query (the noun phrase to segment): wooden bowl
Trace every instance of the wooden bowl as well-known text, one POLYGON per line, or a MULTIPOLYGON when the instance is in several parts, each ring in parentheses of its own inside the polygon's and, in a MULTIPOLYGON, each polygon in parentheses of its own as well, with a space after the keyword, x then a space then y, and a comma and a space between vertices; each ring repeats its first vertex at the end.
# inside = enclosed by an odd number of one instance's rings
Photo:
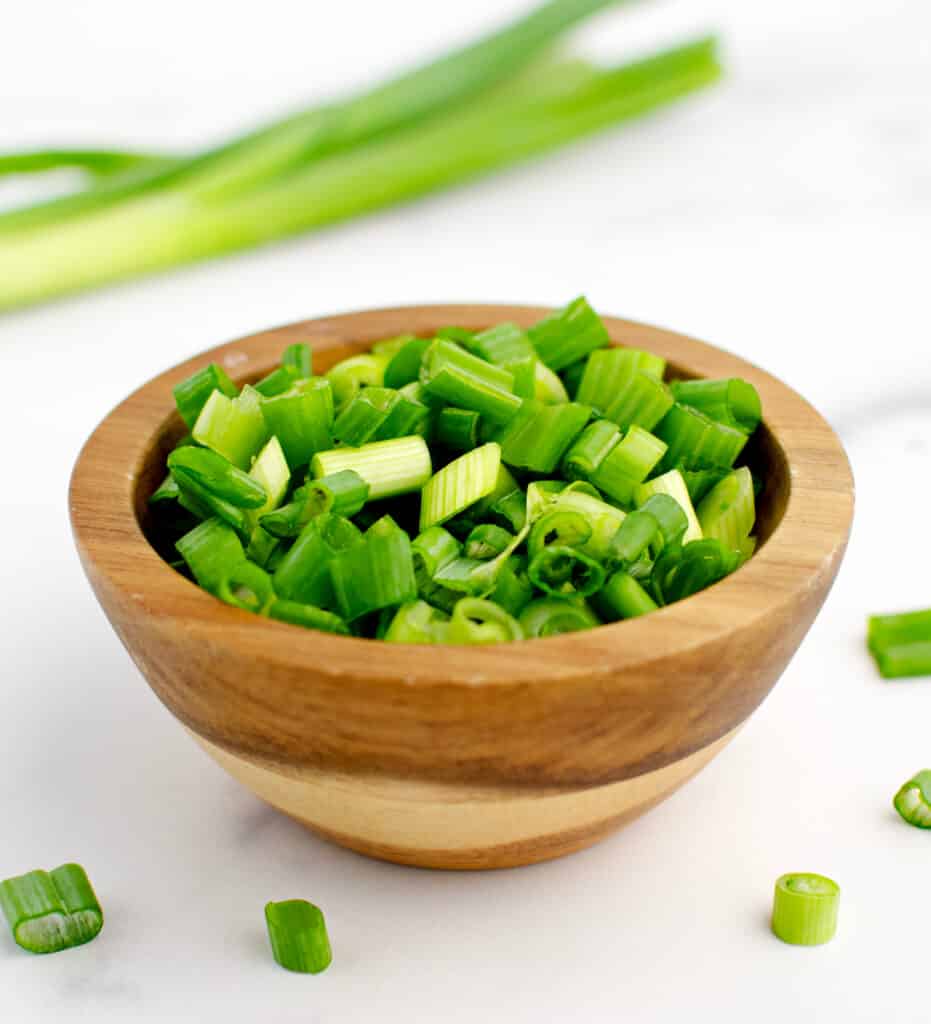
POLYGON ((156 377, 115 408, 89 438, 75 466, 70 489, 71 520, 83 566, 107 617, 155 693, 211 756, 257 795, 329 839, 365 854, 401 863, 442 868, 507 867, 549 859, 586 847, 657 804, 702 768, 728 741, 774 685, 817 614, 837 573, 851 526, 854 482, 841 443, 822 417, 800 396, 767 373, 721 350, 666 330, 617 319, 605 319, 613 341, 657 351, 677 376, 744 377, 758 387, 766 419, 748 447, 748 461, 766 475, 757 517, 761 549, 741 570, 700 594, 643 618, 575 634, 488 648, 396 646, 303 630, 226 606, 170 568, 146 541, 147 499, 163 476, 166 455, 184 430, 172 401, 171 387, 212 360, 241 382, 255 380, 276 364, 286 343, 308 341, 318 372, 384 337, 410 331, 425 336, 450 323, 476 329, 509 319, 528 326, 548 311, 539 308, 466 305, 376 310, 293 324, 222 345, 156 377))

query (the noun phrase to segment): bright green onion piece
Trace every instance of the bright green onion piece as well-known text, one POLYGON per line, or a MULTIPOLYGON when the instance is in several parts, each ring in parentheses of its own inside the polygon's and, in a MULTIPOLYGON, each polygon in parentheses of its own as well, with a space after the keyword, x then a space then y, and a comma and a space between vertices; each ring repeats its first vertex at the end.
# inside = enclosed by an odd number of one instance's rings
POLYGON ((619 571, 612 574, 604 585, 593 598, 593 603, 601 616, 606 622, 637 617, 657 609, 658 605, 636 579, 625 571, 619 571))
POLYGON ((653 589, 664 604, 670 604, 684 599, 723 579, 737 567, 740 555, 726 548, 718 539, 703 539, 690 542, 680 548, 673 546, 665 548, 656 561, 652 576, 653 589))
POLYGON ((626 518, 626 513, 584 490, 588 485, 577 481, 554 496, 550 506, 552 510, 571 510, 582 515, 591 527, 591 536, 585 541, 576 544, 586 555, 600 562, 605 560, 611 548, 612 541, 626 518))
POLYGON ((254 385, 255 390, 261 395, 266 398, 285 393, 292 388, 297 381, 303 378, 296 368, 290 365, 283 365, 276 368, 254 385))
POLYGON ((875 654, 888 647, 916 643, 931 643, 931 609, 904 613, 875 616, 871 616, 868 621, 868 648, 875 654))
POLYGON ((189 429, 193 428, 204 406, 215 390, 229 398, 235 398, 240 391, 219 365, 212 363, 174 387, 173 393, 179 413, 189 429))
POLYGON ((807 873, 794 873, 781 876, 775 885, 772 919, 772 930, 777 937, 788 944, 809 946, 818 945, 828 942, 836 932, 840 893, 838 885, 832 880, 822 875, 807 873))
POLYGON ((711 419, 749 434, 753 432, 761 420, 762 412, 760 397, 754 386, 748 382, 739 378, 717 380, 705 379, 673 382, 670 386, 676 401, 699 410, 711 419))
POLYGON ((287 392, 262 400, 261 411, 270 433, 277 437, 292 473, 299 467, 307 465, 317 452, 332 448, 333 398, 329 383, 322 378, 309 378, 299 381, 287 392))
POLYGON ((568 508, 555 508, 539 517, 532 525, 527 541, 529 557, 532 559, 546 547, 553 545, 561 546, 582 547, 591 538, 593 531, 590 521, 581 512, 568 508))
POLYGON ((490 516, 515 534, 522 530, 526 522, 526 510, 527 502, 526 495, 519 488, 515 488, 496 500, 487 512, 490 516))
POLYGON ((148 503, 152 505, 178 499, 180 492, 177 482, 169 473, 155 491, 149 496, 148 503))
POLYGON ((501 460, 501 449, 497 443, 489 443, 464 454, 446 466, 427 481, 422 489, 420 527, 421 533, 431 526, 441 524, 492 493, 497 485, 501 460))
POLYGON ((666 444, 640 426, 634 425, 629 428, 622 439, 617 443, 600 463, 589 479, 603 493, 612 500, 627 506, 632 505, 637 487, 647 478, 661 460, 666 450, 666 444))
POLYGON ((281 902, 269 902, 264 909, 273 956, 279 965, 291 971, 316 974, 325 970, 332 961, 332 953, 323 914, 319 908, 304 900, 290 900, 281 902))
POLYGON ((408 644, 432 644, 446 642, 447 637, 449 616, 422 599, 402 605, 398 608, 382 638, 385 642, 408 644))
POLYGON ((342 360, 325 373, 325 378, 331 385, 335 408, 338 413, 363 388, 369 386, 383 386, 385 369, 388 361, 386 357, 372 354, 362 354, 342 360))
POLYGON ((688 527, 683 537, 683 543, 701 539, 703 534, 681 473, 677 470, 672 470, 639 486, 635 493, 635 503, 640 508, 655 494, 667 494, 678 502, 688 520, 688 527))
POLYGON ((534 596, 534 588, 528 576, 526 559, 518 555, 510 555, 501 567, 498 573, 494 590, 489 594, 489 599, 513 616, 518 616, 534 596))
POLYGON ((893 802, 895 809, 906 822, 918 828, 931 829, 931 771, 923 770, 904 783, 895 796, 893 802))
POLYGON ((245 510, 221 498, 203 486, 194 478, 180 472, 176 478, 179 489, 178 503, 196 517, 203 520, 218 517, 235 530, 245 542, 250 534, 249 510, 245 510))
POLYGON ((736 550, 749 535, 755 522, 755 511, 753 481, 748 467, 741 467, 724 478, 712 488, 698 506, 696 513, 704 536, 719 539, 727 546, 736 550))
POLYGON ((510 371, 486 362, 444 339, 436 339, 424 353, 420 379, 428 393, 443 399, 448 404, 475 411, 491 423, 506 424, 521 406, 521 399, 513 393, 514 376, 510 371))
POLYGON ((655 432, 656 425, 662 421, 674 404, 674 400, 666 384, 655 377, 642 371, 632 371, 617 384, 612 401, 603 412, 604 416, 624 429, 637 425, 648 431, 655 432))
POLYGON ((273 578, 274 589, 280 598, 330 609, 335 601, 330 575, 330 564, 339 553, 361 542, 362 535, 358 528, 348 520, 331 514, 323 514, 310 520, 276 568, 273 578))
POLYGON ((332 435, 334 440, 349 446, 358 447, 375 438, 377 432, 398 402, 400 397, 397 391, 379 386, 371 386, 363 389, 345 405, 333 424, 332 435))
POLYGON ((881 676, 888 679, 931 675, 931 642, 916 642, 904 644, 894 644, 883 648, 874 654, 881 676))
POLYGON ((514 322, 503 322, 478 333, 461 336, 461 342, 468 351, 489 363, 504 367, 531 359, 536 360, 536 352, 526 333, 514 322))
POLYGON ((495 439, 501 447, 503 461, 509 465, 539 473, 552 473, 566 452, 585 426, 590 416, 590 408, 574 403, 543 405, 535 400, 525 400, 512 420, 496 434, 495 439))
POLYGON ((541 590, 554 597, 587 597, 599 591, 605 583, 606 574, 603 566, 577 549, 562 545, 549 545, 531 558, 528 569, 529 580, 541 590))
POLYGON ((680 468, 692 469, 715 468, 730 468, 746 444, 747 435, 741 431, 710 419, 697 409, 676 403, 655 428, 655 434, 669 446, 662 463, 662 469, 680 468))
POLYGON ((337 605, 343 617, 350 623, 371 612, 399 605, 417 599, 417 585, 415 580, 410 538, 389 516, 384 516, 367 530, 361 543, 348 548, 336 555, 330 564, 330 572, 337 605))
POLYGON ((693 506, 697 507, 699 503, 715 485, 727 476, 730 469, 717 467, 694 470, 680 470, 686 485, 693 506))
POLYGON ((757 538, 752 535, 742 539, 737 546, 738 560, 737 568, 746 563, 755 552, 757 544, 757 538))
POLYGON ((312 376, 312 348, 306 343, 292 343, 286 347, 281 360, 282 367, 295 369, 299 378, 308 378, 312 376))
POLYGON ((561 370, 597 349, 609 346, 610 339, 603 323, 584 297, 579 297, 563 308, 551 314, 530 328, 528 334, 540 359, 553 371, 561 370))
POLYGON ((280 540, 259 525, 254 527, 245 554, 247 558, 262 568, 270 571, 270 565, 273 554, 279 549, 280 540))
MULTIPOLYGON (((384 386, 391 388, 398 389, 410 383, 418 380, 423 356, 430 343, 428 339, 417 338, 409 334, 399 339, 402 343, 395 351, 390 353, 388 362, 384 372, 384 386)), ((388 354, 383 351, 378 354, 388 354)))
POLYGON ((559 375, 540 360, 536 359, 534 365, 534 384, 532 396, 544 404, 561 404, 570 402, 569 394, 559 375))
POLYGON ((326 513, 332 513, 348 518, 357 514, 364 506, 368 500, 370 488, 367 482, 357 473, 351 470, 343 470, 334 474, 310 481, 306 486, 306 500, 310 517, 326 513))
POLYGON ((556 598, 544 598, 530 602, 520 613, 519 622, 527 638, 544 638, 593 628, 601 624, 600 620, 584 603, 556 598))
POLYGON ((478 525, 472 529, 466 539, 464 546, 464 557, 480 560, 484 560, 496 557, 512 543, 514 535, 501 527, 487 523, 478 525))
POLYGON ((523 639, 524 635, 519 622, 501 607, 491 601, 465 597, 456 603, 448 625, 447 642, 451 644, 468 645, 484 645, 511 642, 523 639))
POLYGON ((593 352, 588 358, 574 399, 603 412, 611 406, 620 390, 629 385, 629 380, 636 372, 642 372, 661 381, 665 370, 665 360, 645 351, 627 348, 614 347, 593 352))
POLYGON ((586 427, 568 450, 562 462, 562 472, 568 480, 589 480, 610 452, 621 441, 621 432, 615 424, 603 419, 597 419, 586 427))
POLYGON ((267 494, 262 484, 235 466, 222 456, 208 449, 191 446, 184 446, 171 452, 167 460, 168 467, 176 481, 182 482, 191 479, 212 494, 238 508, 249 509, 259 509, 267 503, 267 494))
MULTIPOLYGON (((424 402, 417 400, 408 393, 400 391, 396 393, 397 399, 391 406, 390 410, 376 430, 373 441, 395 439, 419 434, 423 436, 429 433, 431 425, 431 409, 424 402)), ((365 391, 376 390, 371 388, 365 391)))
POLYGON ((76 864, 65 864, 49 872, 39 870, 0 882, 0 908, 10 927, 15 941, 21 948, 36 954, 55 953, 91 942, 103 927, 103 913, 93 889, 83 868, 76 864))
POLYGON ((269 434, 261 408, 263 400, 255 390, 247 385, 238 396, 232 399, 217 389, 212 393, 203 407, 192 429, 192 436, 197 443, 211 449, 224 457, 240 469, 248 470, 253 457, 265 442, 269 434))
POLYGON ((312 605, 283 599, 272 599, 263 610, 269 618, 310 629, 341 635, 350 635, 349 628, 342 618, 335 614, 312 605))
POLYGON ((244 560, 245 556, 242 544, 235 530, 219 519, 211 518, 200 524, 177 541, 175 546, 187 565, 197 583, 207 591, 214 593, 229 569, 244 560))
POLYGON ((481 418, 479 412, 449 406, 440 410, 436 419, 434 437, 438 444, 456 451, 469 451, 479 446, 479 429, 481 418))
POLYGON ((251 511, 247 518, 255 529, 261 517, 278 507, 284 499, 290 480, 290 471, 282 448, 277 438, 272 436, 256 458, 248 474, 265 491, 266 499, 263 505, 251 511))
POLYGON ((577 400, 578 392, 590 356, 574 363, 561 372, 560 377, 570 400, 577 400))
POLYGON ((419 534, 412 543, 412 553, 414 561, 415 573, 422 572, 426 578, 432 581, 438 571, 461 554, 461 546, 458 540, 446 530, 439 526, 432 526, 419 534))
POLYGON ((418 490, 430 481, 432 470, 431 454, 423 437, 416 435, 371 443, 358 448, 342 448, 317 453, 311 463, 312 476, 317 479, 345 470, 355 471, 369 485, 369 500, 392 497, 418 490))
POLYGON ((275 594, 271 578, 265 570, 244 558, 242 561, 230 567, 221 577, 216 588, 216 596, 227 603, 244 610, 261 614, 275 598, 275 594))

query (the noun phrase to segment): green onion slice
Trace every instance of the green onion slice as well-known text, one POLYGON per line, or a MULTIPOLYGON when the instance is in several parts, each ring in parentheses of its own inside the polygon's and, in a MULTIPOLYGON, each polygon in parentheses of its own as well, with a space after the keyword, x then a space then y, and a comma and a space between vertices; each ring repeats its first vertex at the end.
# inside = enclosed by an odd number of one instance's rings
POLYGON ((281 902, 269 902, 264 909, 273 956, 279 965, 291 971, 316 974, 325 970, 332 961, 332 953, 322 910, 305 900, 289 900, 281 902))
POLYGON ((449 622, 447 641, 452 644, 475 645, 483 645, 509 642, 523 639, 524 634, 519 623, 500 606, 490 601, 466 597, 457 602, 449 622))
POLYGON ((103 925, 103 913, 84 869, 78 864, 66 864, 49 872, 39 870, 0 882, 0 907, 10 927, 16 943, 27 951, 38 954, 55 953, 87 943, 98 935, 103 925))
POLYGON ((445 522, 486 496, 490 495, 497 485, 501 458, 501 449, 498 444, 491 442, 461 456, 446 466, 429 479, 423 488, 421 504, 420 531, 445 522))
POLYGON ((904 820, 914 826, 925 829, 931 829, 931 770, 923 770, 904 783, 895 796, 893 802, 895 808, 904 820))
POLYGON ((604 585, 606 575, 603 566, 577 549, 563 545, 551 545, 544 548, 530 560, 528 574, 532 583, 549 595, 560 597, 575 596, 585 597, 595 593, 604 585))
POLYGON ((519 622, 527 638, 543 638, 593 628, 601 624, 600 620, 584 603, 556 598, 544 598, 535 600, 526 605, 520 615, 519 622))
POLYGON ((789 944, 811 946, 825 943, 833 937, 836 931, 840 894, 839 886, 831 879, 818 874, 804 873, 794 873, 781 876, 775 885, 772 919, 772 930, 777 937, 789 944))
POLYGON ((190 479, 217 497, 239 508, 256 509, 266 504, 268 497, 264 488, 257 480, 233 465, 225 458, 208 449, 188 446, 176 449, 168 455, 167 464, 176 481, 190 479))

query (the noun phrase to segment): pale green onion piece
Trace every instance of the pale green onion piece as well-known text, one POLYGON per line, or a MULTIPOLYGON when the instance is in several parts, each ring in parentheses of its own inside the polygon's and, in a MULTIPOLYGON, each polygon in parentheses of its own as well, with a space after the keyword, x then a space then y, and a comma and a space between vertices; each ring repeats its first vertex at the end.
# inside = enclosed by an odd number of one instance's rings
POLYGON ((384 375, 388 360, 385 356, 368 353, 350 357, 336 364, 324 374, 331 385, 335 409, 338 413, 364 386, 384 386, 384 375))
POLYGON ((566 388, 558 374, 551 369, 541 360, 536 360, 534 366, 534 387, 532 396, 544 404, 562 404, 570 401, 566 388))
POLYGON ((390 643, 417 644, 433 644, 447 642, 449 616, 423 600, 418 600, 400 606, 395 613, 382 639, 390 643))
POLYGON ((332 953, 322 910, 303 899, 268 903, 265 908, 265 916, 273 955, 279 965, 291 971, 316 974, 325 970, 332 961, 332 953))
POLYGON ((696 512, 704 536, 721 540, 728 547, 738 551, 748 537, 755 521, 754 487, 750 470, 746 467, 741 467, 724 478, 710 490, 698 505, 696 512))
POLYGON ((543 598, 531 602, 525 606, 520 615, 519 622, 527 638, 544 638, 593 628, 601 624, 598 618, 584 602, 557 598, 543 598))
POLYGON ((553 510, 569 509, 581 514, 591 526, 592 534, 587 540, 578 544, 579 549, 588 556, 600 562, 605 560, 611 548, 611 542, 627 516, 625 512, 582 490, 578 484, 573 484, 556 495, 551 504, 553 510))
POLYGON ((341 448, 318 453, 311 462, 311 469, 314 479, 329 476, 344 470, 353 470, 369 485, 369 500, 391 497, 418 490, 424 486, 431 477, 432 465, 430 452, 423 437, 416 435, 407 437, 369 443, 358 448, 341 448))
POLYGON ((420 528, 421 532, 434 525, 442 524, 494 491, 497 483, 501 459, 501 449, 498 444, 491 442, 456 459, 430 478, 423 488, 421 504, 420 528))
POLYGON ((838 885, 832 880, 819 874, 803 873, 781 875, 775 885, 772 919, 772 930, 777 937, 788 944, 809 946, 827 943, 836 933, 840 893, 838 885))
POLYGON ((91 942, 99 933, 103 925, 103 913, 93 889, 83 868, 76 864, 66 864, 49 872, 39 870, 0 882, 0 908, 10 927, 15 941, 21 948, 36 954, 55 953, 91 942))
POLYGON ((914 826, 925 829, 931 829, 931 770, 924 770, 919 772, 904 784, 895 795, 893 803, 896 810, 906 822, 914 826))
POLYGON ((272 436, 255 459, 248 475, 265 490, 266 500, 261 507, 250 511, 247 517, 255 529, 261 516, 270 512, 279 507, 286 493, 290 479, 290 473, 287 461, 277 437, 272 436))
POLYGON ((672 470, 639 486, 635 493, 635 502, 638 507, 642 506, 653 494, 667 494, 676 500, 686 515, 689 523, 688 527, 683 538, 683 543, 696 540, 702 539, 703 535, 701 527, 689 496, 687 487, 681 473, 677 470, 672 470))
POLYGON ((291 471, 309 463, 314 454, 332 448, 333 398, 329 382, 321 378, 308 378, 297 382, 286 392, 262 400, 261 409, 270 433, 277 436, 291 471))
POLYGON ((665 370, 665 359, 641 350, 616 347, 593 352, 588 358, 576 393, 575 400, 605 412, 615 400, 619 391, 624 387, 635 372, 642 372, 661 381, 665 370))
POLYGON ((240 469, 249 470, 253 457, 264 443, 269 434, 261 407, 262 397, 252 388, 247 385, 237 397, 232 399, 218 390, 212 393, 200 413, 192 430, 192 436, 197 443, 213 450, 223 456, 240 469))
POLYGON ((446 639, 449 644, 472 645, 483 645, 510 642, 523 639, 523 632, 518 622, 500 606, 490 601, 466 597, 456 603, 450 620, 446 639))

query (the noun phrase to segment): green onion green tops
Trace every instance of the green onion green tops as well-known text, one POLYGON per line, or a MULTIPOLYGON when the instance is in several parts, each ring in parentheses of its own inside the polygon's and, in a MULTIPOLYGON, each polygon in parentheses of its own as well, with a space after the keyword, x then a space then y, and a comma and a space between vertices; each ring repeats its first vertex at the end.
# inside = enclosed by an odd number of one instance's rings
POLYGON ((931 770, 922 770, 903 785, 896 794, 893 802, 895 808, 904 820, 910 824, 920 828, 931 829, 931 770))
POLYGON ((782 875, 775 884, 772 918, 772 930, 777 937, 788 944, 808 946, 818 945, 828 942, 836 932, 840 893, 838 885, 832 880, 822 875, 806 873, 782 875))
POLYGON ((29 952, 40 954, 53 953, 87 943, 98 935, 103 925, 103 914, 93 889, 83 868, 76 864, 67 864, 48 872, 39 870, 0 882, 0 907, 10 927, 16 943, 29 952))
POLYGON ((868 623, 868 646, 875 659, 881 675, 885 678, 899 678, 912 676, 931 675, 931 609, 893 615, 871 616, 868 623))
MULTIPOLYGON (((306 629, 405 644, 485 644, 548 637, 638 617, 697 593, 738 569, 755 551, 756 501, 766 488, 740 459, 762 412, 754 386, 742 380, 664 382, 665 360, 645 350, 611 346, 606 324, 583 298, 534 324, 502 323, 476 331, 450 325, 426 336, 392 336, 329 367, 316 366, 308 345, 293 344, 255 385, 239 388, 215 363, 200 369, 174 389, 178 413, 190 431, 167 456, 164 477, 148 501, 153 542, 184 575, 235 609, 306 629)), ((870 648, 886 676, 931 672, 931 611, 871 619, 870 648)))
POLYGON ((303 899, 268 903, 265 908, 265 916, 273 955, 279 965, 289 970, 301 973, 321 973, 332 963, 332 953, 323 914, 319 908, 303 899))

